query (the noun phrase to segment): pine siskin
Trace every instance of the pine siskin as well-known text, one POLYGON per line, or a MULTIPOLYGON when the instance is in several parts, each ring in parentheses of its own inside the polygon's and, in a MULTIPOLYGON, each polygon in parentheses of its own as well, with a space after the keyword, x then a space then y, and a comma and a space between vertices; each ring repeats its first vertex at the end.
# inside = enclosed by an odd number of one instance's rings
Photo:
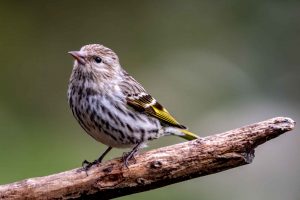
POLYGON ((185 126, 179 124, 169 112, 150 95, 146 91, 142 86, 121 67, 118 57, 111 49, 99 44, 91 44, 82 47, 79 51, 73 51, 69 52, 75 59, 73 70, 70 79, 68 89, 68 101, 73 114, 76 119, 85 131, 96 140, 108 146, 107 150, 96 160, 91 163, 85 160, 83 164, 87 170, 93 164, 100 163, 106 154, 113 148, 132 148, 131 151, 123 156, 125 166, 128 167, 128 161, 134 158, 135 153, 149 141, 167 135, 176 135, 189 140, 198 138, 198 136, 188 131, 185 126))

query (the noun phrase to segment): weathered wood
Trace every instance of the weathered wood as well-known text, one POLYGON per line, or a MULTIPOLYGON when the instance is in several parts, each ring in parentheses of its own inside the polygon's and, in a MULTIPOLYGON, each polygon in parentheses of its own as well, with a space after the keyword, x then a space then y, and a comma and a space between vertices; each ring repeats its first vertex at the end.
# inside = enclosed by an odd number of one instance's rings
POLYGON ((293 129, 295 124, 292 119, 283 117, 279 117, 240 128, 223 133, 210 136, 196 140, 182 143, 153 150, 143 153, 136 156, 136 164, 132 163, 128 169, 124 167, 120 158, 111 160, 104 163, 102 165, 94 166, 88 171, 88 175, 80 168, 56 174, 43 177, 31 178, 18 182, 0 186, 0 199, 68 199, 73 198, 98 199, 106 199, 113 198, 153 189, 201 176, 215 173, 243 165, 251 163, 254 157, 254 148, 263 143, 293 129))

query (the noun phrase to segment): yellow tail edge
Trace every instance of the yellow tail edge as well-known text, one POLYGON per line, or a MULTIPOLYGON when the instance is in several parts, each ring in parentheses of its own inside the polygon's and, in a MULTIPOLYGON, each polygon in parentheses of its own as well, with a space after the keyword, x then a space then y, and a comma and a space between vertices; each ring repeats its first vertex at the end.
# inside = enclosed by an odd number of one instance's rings
POLYGON ((185 134, 179 137, 181 137, 187 140, 194 140, 200 138, 199 136, 187 130, 183 129, 180 131, 185 134))

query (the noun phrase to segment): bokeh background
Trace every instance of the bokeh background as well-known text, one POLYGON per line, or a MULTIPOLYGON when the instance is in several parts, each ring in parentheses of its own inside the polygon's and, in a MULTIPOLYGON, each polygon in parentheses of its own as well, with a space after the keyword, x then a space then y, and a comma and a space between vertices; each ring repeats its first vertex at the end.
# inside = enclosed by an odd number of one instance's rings
MULTIPOLYGON (((31 177, 48 175, 80 166, 83 159, 94 160, 105 147, 86 135, 74 119, 67 104, 66 91, 73 60, 66 52, 72 50, 77 50, 83 45, 91 43, 101 43, 111 48, 118 53, 122 65, 183 123, 202 136, 213 134, 277 116, 288 116, 299 122, 300 94, 300 1, 294 1, 145 1, 73 1, 0 1, 0 175, 0 185, 31 177)), ((252 164, 205 177, 195 179, 148 192, 128 196, 119 199, 200 199, 204 200, 219 199, 225 200, 280 199, 296 200, 300 199, 300 137, 297 129, 260 147, 256 150, 256 158, 252 164)), ((150 144, 150 149, 181 142, 183 140, 173 137, 165 137, 150 144)), ((121 155, 124 150, 115 150, 106 157, 110 159, 121 155)))

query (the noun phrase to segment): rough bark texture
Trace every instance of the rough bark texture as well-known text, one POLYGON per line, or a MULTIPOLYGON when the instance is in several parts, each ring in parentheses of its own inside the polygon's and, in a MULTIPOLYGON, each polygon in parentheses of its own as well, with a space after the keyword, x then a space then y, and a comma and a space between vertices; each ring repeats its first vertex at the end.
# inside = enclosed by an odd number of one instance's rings
POLYGON ((254 157, 254 148, 263 143, 293 129, 296 123, 291 119, 283 117, 278 117, 272 119, 240 128, 223 133, 210 136, 196 140, 182 143, 153 150, 137 155, 135 164, 131 164, 128 169, 124 167, 120 158, 111 160, 97 166, 93 166, 87 173, 80 168, 48 176, 27 179, 22 181, 0 186, 0 199, 69 199, 73 198, 98 199, 106 199, 118 197, 149 190, 156 188, 202 176, 215 173, 243 165, 251 163, 254 157))

